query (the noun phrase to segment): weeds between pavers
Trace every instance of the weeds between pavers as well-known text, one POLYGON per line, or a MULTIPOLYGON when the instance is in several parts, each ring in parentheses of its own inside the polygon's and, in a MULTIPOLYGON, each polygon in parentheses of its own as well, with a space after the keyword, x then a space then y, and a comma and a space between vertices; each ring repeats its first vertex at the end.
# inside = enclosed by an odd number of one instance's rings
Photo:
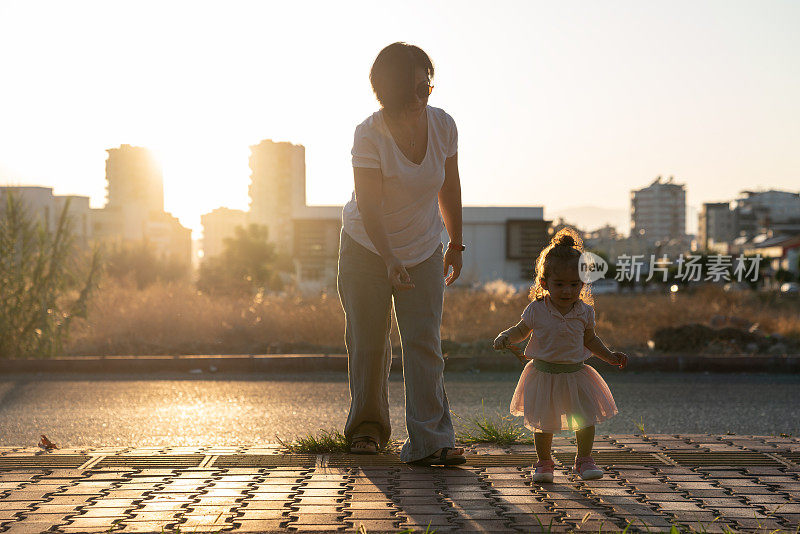
MULTIPOLYGON (((317 434, 308 434, 304 436, 296 437, 292 441, 287 442, 276 436, 277 441, 290 453, 299 454, 325 454, 346 453, 350 453, 350 444, 346 437, 338 430, 329 431, 323 430, 317 434)), ((384 453, 391 452, 398 452, 399 448, 397 442, 390 442, 379 448, 378 452, 384 453)))
MULTIPOLYGON (((463 444, 488 443, 494 443, 500 445, 523 444, 533 444, 531 432, 517 424, 510 415, 487 416, 484 408, 481 415, 468 418, 464 418, 452 411, 453 416, 463 423, 464 427, 457 435, 458 441, 463 444)), ((317 434, 309 434, 305 436, 297 437, 291 442, 287 442, 276 436, 277 441, 291 453, 317 454, 338 453, 349 453, 349 442, 341 432, 337 430, 330 431, 324 430, 317 434)), ((386 447, 380 449, 379 452, 394 452, 398 445, 390 442, 386 447)))
POLYGON ((276 436, 279 443, 291 453, 317 454, 332 453, 344 453, 349 452, 349 443, 345 436, 338 430, 330 431, 323 430, 318 434, 307 434, 306 436, 296 437, 292 441, 287 442, 276 436))
POLYGON ((464 418, 451 411, 454 416, 466 426, 459 432, 457 438, 462 444, 491 443, 500 445, 523 444, 533 444, 531 432, 517 424, 510 415, 499 415, 492 417, 487 417, 482 400, 482 415, 469 418, 464 418))
POLYGON ((636 427, 639 431, 642 437, 646 439, 647 439, 647 436, 645 430, 645 425, 643 420, 644 419, 640 417, 640 419, 639 423, 634 423, 636 427))

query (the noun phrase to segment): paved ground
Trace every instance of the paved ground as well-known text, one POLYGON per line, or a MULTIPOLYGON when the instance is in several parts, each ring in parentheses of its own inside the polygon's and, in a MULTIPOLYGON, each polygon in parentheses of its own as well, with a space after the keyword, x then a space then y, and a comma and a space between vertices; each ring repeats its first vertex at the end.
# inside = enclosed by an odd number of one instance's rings
MULTIPOLYGON (((64 446, 102 446, 136 444, 142 446, 225 446, 276 442, 276 436, 286 439, 323 429, 335 429, 344 426, 349 400, 346 373, 329 372, 289 374, 219 375, 170 374, 161 376, 51 375, 0 375, 0 446, 36 445, 42 432, 64 446)), ((605 374, 621 414, 598 426, 598 433, 632 433, 640 420, 650 433, 781 434, 800 435, 800 418, 795 410, 800 393, 800 374, 713 374, 693 373, 624 372, 605 374)), ((446 374, 446 385, 453 412, 467 418, 486 413, 506 413, 519 373, 484 373, 454 372, 446 374)), ((405 438, 402 383, 398 377, 390 382, 391 414, 394 438, 405 438)))
POLYGON ((554 439, 554 456, 562 463, 552 484, 531 484, 531 465, 536 458, 531 446, 518 445, 505 449, 492 446, 471 446, 470 462, 463 467, 443 469, 405 466, 390 454, 368 457, 348 455, 284 455, 279 446, 244 447, 63 449, 48 453, 36 449, 0 448, 0 530, 10 533, 45 532, 187 532, 352 531, 362 526, 369 532, 396 532, 408 528, 422 532, 428 525, 439 532, 536 532, 552 523, 552 531, 619 531, 630 521, 634 531, 664 532, 674 524, 687 531, 722 532, 725 527, 741 531, 795 531, 800 521, 800 438, 688 434, 639 436, 618 434, 597 437, 595 459, 608 470, 603 480, 584 482, 563 468, 574 455, 574 444, 564 437, 554 439))

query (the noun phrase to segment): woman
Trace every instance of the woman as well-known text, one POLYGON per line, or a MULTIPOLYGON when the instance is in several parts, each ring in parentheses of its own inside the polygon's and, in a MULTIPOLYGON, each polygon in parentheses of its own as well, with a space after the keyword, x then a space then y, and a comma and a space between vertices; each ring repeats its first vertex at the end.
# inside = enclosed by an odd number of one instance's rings
POLYGON ((451 465, 465 462, 462 449, 454 447, 454 432, 444 387, 440 332, 444 287, 458 279, 462 264, 461 193, 457 162, 457 132, 454 120, 444 111, 427 105, 434 69, 430 58, 419 47, 397 42, 381 50, 372 67, 369 79, 382 108, 356 127, 352 156, 355 186, 352 200, 343 208, 343 225, 339 255, 338 290, 346 318, 345 342, 347 347, 351 404, 345 431, 353 453, 374 454, 390 440, 388 377, 391 363, 390 324, 393 302, 402 345, 408 438, 401 449, 401 461, 430 465, 451 465), (445 251, 440 240, 444 222, 450 241, 445 251))

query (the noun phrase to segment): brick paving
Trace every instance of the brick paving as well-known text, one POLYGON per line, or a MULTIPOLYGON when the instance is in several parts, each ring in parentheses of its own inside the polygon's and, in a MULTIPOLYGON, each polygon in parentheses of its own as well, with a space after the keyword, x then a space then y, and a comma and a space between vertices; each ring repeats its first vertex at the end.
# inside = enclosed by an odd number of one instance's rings
POLYGON ((393 454, 374 456, 334 455, 290 455, 279 446, 142 448, 124 447, 43 451, 37 448, 0 447, 0 533, 152 532, 246 532, 343 531, 390 532, 435 530, 439 532, 619 532, 630 523, 629 532, 667 532, 674 526, 685 532, 797 532, 800 518, 800 437, 690 435, 598 435, 594 456, 607 473, 600 481, 583 481, 567 469, 576 449, 572 438, 554 437, 553 451, 558 464, 553 484, 533 484, 531 474, 536 452, 531 445, 477 445, 468 447, 469 463, 453 468, 425 468, 401 464, 393 454))

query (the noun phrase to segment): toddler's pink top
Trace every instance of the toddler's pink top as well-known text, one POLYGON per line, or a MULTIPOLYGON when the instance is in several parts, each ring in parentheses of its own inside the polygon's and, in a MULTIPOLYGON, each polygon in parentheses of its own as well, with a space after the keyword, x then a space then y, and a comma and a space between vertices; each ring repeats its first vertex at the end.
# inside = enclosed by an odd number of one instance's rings
POLYGON ((531 302, 522 313, 521 317, 524 322, 531 330, 531 336, 524 352, 528 358, 534 358, 556 363, 580 363, 593 355, 583 344, 585 330, 595 327, 595 314, 593 308, 581 300, 577 301, 569 312, 564 315, 555 307, 548 294, 542 299, 531 302))

